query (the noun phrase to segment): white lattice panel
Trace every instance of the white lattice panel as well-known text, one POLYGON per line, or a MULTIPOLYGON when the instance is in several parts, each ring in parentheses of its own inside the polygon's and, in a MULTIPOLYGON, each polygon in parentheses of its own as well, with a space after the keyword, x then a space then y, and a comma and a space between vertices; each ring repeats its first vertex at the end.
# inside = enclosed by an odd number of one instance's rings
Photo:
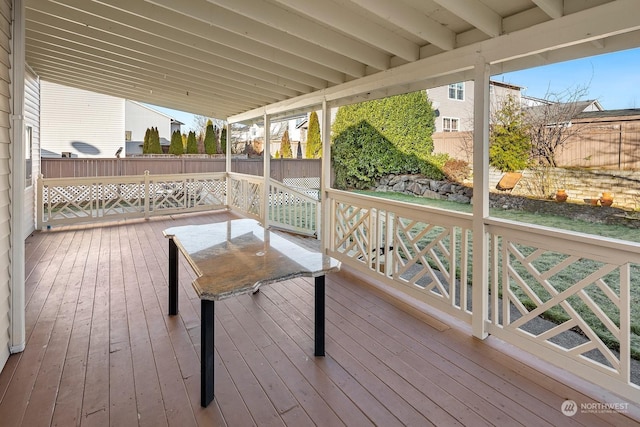
POLYGON ((332 255, 384 278, 398 288, 420 299, 431 303, 457 316, 468 319, 471 313, 471 294, 468 280, 471 274, 471 263, 467 252, 471 244, 470 230, 453 224, 440 214, 431 215, 403 207, 395 207, 391 201, 361 200, 362 196, 354 197, 345 196, 345 201, 332 200, 334 216, 332 243, 332 255), (432 220, 428 223, 425 218, 432 220))
POLYGON ((494 299, 492 307, 494 322, 501 325, 505 332, 521 336, 564 356, 592 366, 626 382, 631 340, 629 325, 629 290, 631 286, 631 264, 624 262, 607 262, 589 257, 563 253, 543 245, 533 245, 503 236, 499 239, 501 278, 495 282, 494 292, 501 295, 501 300, 494 299))

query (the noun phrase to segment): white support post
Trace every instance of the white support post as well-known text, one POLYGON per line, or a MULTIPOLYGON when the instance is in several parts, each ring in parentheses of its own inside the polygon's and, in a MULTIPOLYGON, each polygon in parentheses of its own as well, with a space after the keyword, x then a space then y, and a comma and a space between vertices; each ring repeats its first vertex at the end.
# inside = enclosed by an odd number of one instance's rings
POLYGON ((226 183, 225 200, 225 204, 228 210, 231 202, 231 180, 229 174, 231 171, 231 128, 232 128, 231 124, 228 120, 226 124, 227 130, 226 138, 225 163, 226 183))
POLYGON ((262 205, 261 212, 261 217, 263 225, 265 229, 269 227, 268 220, 269 222, 268 206, 268 202, 270 190, 270 119, 269 115, 265 113, 264 116, 264 133, 263 156, 263 163, 264 167, 263 172, 263 194, 261 204, 262 205))
POLYGON ((326 196, 326 190, 331 188, 331 112, 325 99, 322 103, 322 127, 321 131, 322 145, 321 170, 321 188, 319 200, 322 208, 322 212, 319 219, 320 224, 318 238, 320 238, 323 252, 327 254, 330 244, 332 231, 329 225, 332 223, 330 201, 326 196))
POLYGON ((485 324, 488 317, 489 257, 488 234, 486 229, 485 220, 489 215, 489 90, 490 66, 480 54, 475 65, 474 92, 474 125, 473 148, 473 249, 472 263, 473 267, 472 307, 473 311, 472 324, 473 335, 478 338, 485 339, 487 335, 485 324))
POLYGON ((10 226, 10 281, 11 299, 10 322, 10 352, 15 353, 23 351, 26 343, 25 318, 25 262, 24 205, 25 197, 24 193, 26 177, 24 111, 25 49, 25 6, 23 0, 14 0, 13 6, 13 28, 11 66, 13 74, 12 78, 11 95, 12 103, 11 142, 10 151, 12 170, 10 176, 11 197, 10 204, 11 213, 10 226))

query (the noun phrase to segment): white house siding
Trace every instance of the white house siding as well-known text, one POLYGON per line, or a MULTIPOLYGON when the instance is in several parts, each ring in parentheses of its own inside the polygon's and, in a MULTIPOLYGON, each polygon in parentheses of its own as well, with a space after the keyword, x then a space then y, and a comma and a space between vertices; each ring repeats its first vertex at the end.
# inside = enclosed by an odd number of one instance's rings
POLYGON ((169 116, 160 112, 133 101, 126 100, 125 115, 125 126, 124 128, 127 133, 131 132, 131 141, 127 141, 127 149, 128 154, 137 154, 142 153, 141 147, 143 143, 146 129, 153 127, 157 128, 160 137, 161 145, 170 145, 172 132, 176 130, 180 131, 180 124, 176 122, 172 123, 173 119, 169 116))
POLYGON ((124 99, 118 98, 52 83, 41 80, 41 120, 40 124, 41 150, 42 157, 61 157, 63 153, 71 153, 72 157, 89 158, 114 158, 117 150, 125 146, 124 121, 124 99))
POLYGON ((4 365, 9 355, 10 299, 10 277, 9 273, 10 265, 10 205, 9 201, 10 187, 10 128, 10 90, 11 86, 10 69, 10 58, 12 50, 11 41, 11 1, 1 0, 0 5, 0 370, 4 365))
POLYGON ((31 154, 31 158, 32 172, 29 186, 29 179, 25 184, 24 211, 26 219, 24 223, 24 233, 25 239, 35 228, 35 196, 36 180, 40 172, 40 124, 39 120, 40 112, 40 85, 38 77, 28 68, 25 72, 25 129, 30 126, 32 139, 31 154))
POLYGON ((473 81, 463 82, 464 88, 464 100, 450 99, 448 93, 448 85, 438 87, 427 90, 428 99, 432 101, 434 109, 438 112, 435 123, 436 125, 436 132, 444 132, 443 122, 444 118, 459 119, 459 131, 469 131, 473 130, 473 90, 474 88, 473 81))

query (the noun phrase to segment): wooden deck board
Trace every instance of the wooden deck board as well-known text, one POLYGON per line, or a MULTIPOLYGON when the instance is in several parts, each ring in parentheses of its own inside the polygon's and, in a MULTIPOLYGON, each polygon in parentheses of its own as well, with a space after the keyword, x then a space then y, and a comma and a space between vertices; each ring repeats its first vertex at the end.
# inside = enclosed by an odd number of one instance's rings
POLYGON ((167 272, 168 244, 161 231, 172 226, 209 223, 234 217, 225 212, 120 222, 103 226, 66 227, 29 236, 26 247, 27 347, 23 353, 12 355, 0 375, 0 422, 3 426, 38 425, 139 425, 143 426, 248 425, 300 426, 323 425, 529 425, 552 426, 632 425, 637 422, 622 414, 577 414, 569 419, 560 412, 560 404, 567 398, 583 403, 594 400, 564 382, 506 354, 492 337, 484 341, 472 338, 467 330, 413 309, 371 287, 358 276, 345 272, 327 276, 327 357, 313 357, 313 279, 299 278, 261 288, 261 292, 216 303, 215 400, 206 408, 200 408, 200 303, 190 283, 196 276, 181 256, 179 271, 179 316, 167 316, 167 272))

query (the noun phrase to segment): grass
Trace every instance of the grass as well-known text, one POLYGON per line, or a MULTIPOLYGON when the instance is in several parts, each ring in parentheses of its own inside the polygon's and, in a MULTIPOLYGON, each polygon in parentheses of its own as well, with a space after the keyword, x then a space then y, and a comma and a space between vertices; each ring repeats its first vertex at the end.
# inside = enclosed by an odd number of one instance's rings
MULTIPOLYGON (((554 215, 538 214, 521 211, 498 209, 491 209, 490 213, 493 217, 549 227, 635 242, 640 242, 640 232, 623 226, 591 223, 554 215)), ((640 265, 633 264, 631 269, 631 355, 636 359, 640 359, 640 309, 635 308, 640 306, 640 265)), ((580 279, 594 272, 605 264, 589 259, 580 259, 549 279, 559 292, 570 287, 580 279)), ((357 193, 377 197, 461 212, 472 212, 472 206, 449 201, 424 198, 397 193, 385 192, 357 191, 357 193)), ((571 307, 575 309, 611 350, 619 350, 619 343, 602 322, 584 302, 575 295, 566 299, 571 307)), ((607 315, 619 327, 620 310, 597 285, 591 284, 585 288, 585 292, 607 315)), ((523 266, 513 263, 515 270, 543 301, 552 297, 533 277, 523 266)), ((538 271, 546 271, 565 259, 567 255, 557 252, 549 251, 532 263, 538 271)), ((558 324, 570 319, 568 314, 561 306, 554 306, 541 316, 558 324)), ((617 269, 602 279, 618 296, 620 279, 617 269)), ((535 308, 536 304, 517 288, 516 295, 529 310, 535 308)), ((532 253, 536 248, 519 245, 517 249, 526 256, 532 253)))

